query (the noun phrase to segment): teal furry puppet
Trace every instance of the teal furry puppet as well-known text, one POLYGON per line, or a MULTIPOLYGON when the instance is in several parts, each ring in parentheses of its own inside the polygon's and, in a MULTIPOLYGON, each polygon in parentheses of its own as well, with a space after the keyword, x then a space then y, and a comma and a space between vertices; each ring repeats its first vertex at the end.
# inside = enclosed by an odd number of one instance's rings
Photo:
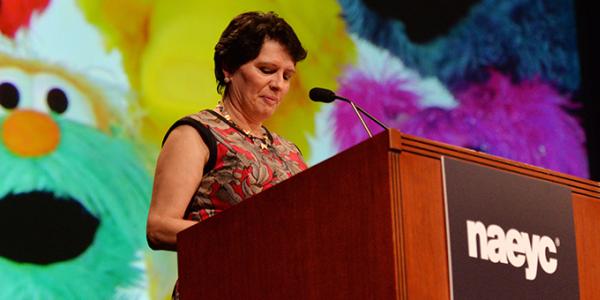
POLYGON ((29 59, 3 54, 0 50, 0 299, 100 299, 142 297, 145 287, 144 259, 145 241, 145 219, 150 193, 151 179, 130 136, 126 115, 129 110, 111 105, 110 88, 104 89, 60 67, 29 59))
POLYGON ((36 102, 20 97, 27 94, 24 77, 33 75, 22 73, 18 76, 18 70, 0 66, 0 238, 0 299, 107 299, 118 293, 118 289, 140 284, 143 279, 142 251, 145 246, 144 224, 150 183, 149 175, 137 157, 132 144, 126 140, 124 134, 102 130, 76 120, 68 114, 78 109, 81 117, 84 105, 82 94, 66 81, 51 86, 45 93, 46 110, 37 108, 36 102))

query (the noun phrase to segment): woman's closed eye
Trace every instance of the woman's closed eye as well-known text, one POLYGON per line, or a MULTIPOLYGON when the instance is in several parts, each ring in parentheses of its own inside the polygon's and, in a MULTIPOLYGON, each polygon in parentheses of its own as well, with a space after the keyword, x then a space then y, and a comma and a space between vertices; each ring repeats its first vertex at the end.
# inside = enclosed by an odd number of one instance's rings
POLYGON ((266 67, 263 67, 259 68, 262 73, 267 74, 272 74, 276 72, 274 69, 266 67))
MULTIPOLYGON (((277 73, 279 70, 278 68, 274 67, 263 66, 258 68, 259 69, 261 73, 269 75, 277 73)), ((285 81, 290 81, 294 74, 294 71, 284 71, 282 76, 285 81)))

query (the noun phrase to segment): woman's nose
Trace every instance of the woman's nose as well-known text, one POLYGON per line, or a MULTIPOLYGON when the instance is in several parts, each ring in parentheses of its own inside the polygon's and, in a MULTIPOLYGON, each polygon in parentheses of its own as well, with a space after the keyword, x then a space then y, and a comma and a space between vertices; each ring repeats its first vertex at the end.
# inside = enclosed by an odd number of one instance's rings
POLYGON ((283 87, 283 83, 284 85, 285 81, 282 74, 275 74, 275 76, 271 79, 270 83, 270 87, 274 90, 281 90, 283 87))

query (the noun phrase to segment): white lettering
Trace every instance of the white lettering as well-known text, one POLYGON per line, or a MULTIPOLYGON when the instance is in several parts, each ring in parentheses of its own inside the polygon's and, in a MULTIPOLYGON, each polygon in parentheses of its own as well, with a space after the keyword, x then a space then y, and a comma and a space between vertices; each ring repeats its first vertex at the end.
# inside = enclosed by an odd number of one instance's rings
POLYGON ((468 236, 468 242, 469 256, 475 258, 479 257, 477 250, 477 238, 479 238, 479 244, 481 253, 480 258, 487 261, 487 252, 486 248, 487 244, 486 232, 486 228, 484 224, 480 222, 475 222, 467 220, 468 236))
POLYGON ((489 261, 495 263, 509 264, 517 268, 519 268, 525 265, 525 278, 528 280, 533 280, 537 277, 538 263, 542 270, 548 274, 552 274, 557 270, 558 260, 553 257, 548 257, 548 253, 557 255, 557 246, 551 238, 547 236, 542 236, 534 234, 530 237, 529 233, 519 231, 511 228, 506 232, 498 225, 492 224, 486 227, 481 221, 466 220, 467 230, 468 254, 471 257, 489 261))
POLYGON ((522 267, 526 261, 524 252, 520 250, 527 246, 524 245, 527 243, 522 243, 521 233, 515 229, 510 229, 507 231, 505 243, 507 257, 510 264, 518 268, 522 267))
POLYGON ((557 270, 558 262, 556 258, 548 258, 546 255, 547 251, 553 254, 557 254, 557 247, 552 239, 546 236, 543 236, 540 242, 540 264, 542 268, 545 272, 549 274, 553 274, 557 270))
POLYGON ((503 229, 497 225, 490 225, 487 229, 488 243, 487 247, 488 251, 489 260, 494 263, 498 263, 500 262, 506 264, 507 262, 506 254, 504 244, 505 234, 503 229))

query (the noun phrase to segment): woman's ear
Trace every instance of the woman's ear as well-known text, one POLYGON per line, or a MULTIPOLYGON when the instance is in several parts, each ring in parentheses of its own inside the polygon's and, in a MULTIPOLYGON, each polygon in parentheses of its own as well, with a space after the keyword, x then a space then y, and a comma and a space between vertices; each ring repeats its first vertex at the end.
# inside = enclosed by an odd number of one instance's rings
POLYGON ((222 69, 226 83, 227 82, 229 78, 229 81, 232 75, 232 73, 228 71, 224 68, 225 69, 222 69))

